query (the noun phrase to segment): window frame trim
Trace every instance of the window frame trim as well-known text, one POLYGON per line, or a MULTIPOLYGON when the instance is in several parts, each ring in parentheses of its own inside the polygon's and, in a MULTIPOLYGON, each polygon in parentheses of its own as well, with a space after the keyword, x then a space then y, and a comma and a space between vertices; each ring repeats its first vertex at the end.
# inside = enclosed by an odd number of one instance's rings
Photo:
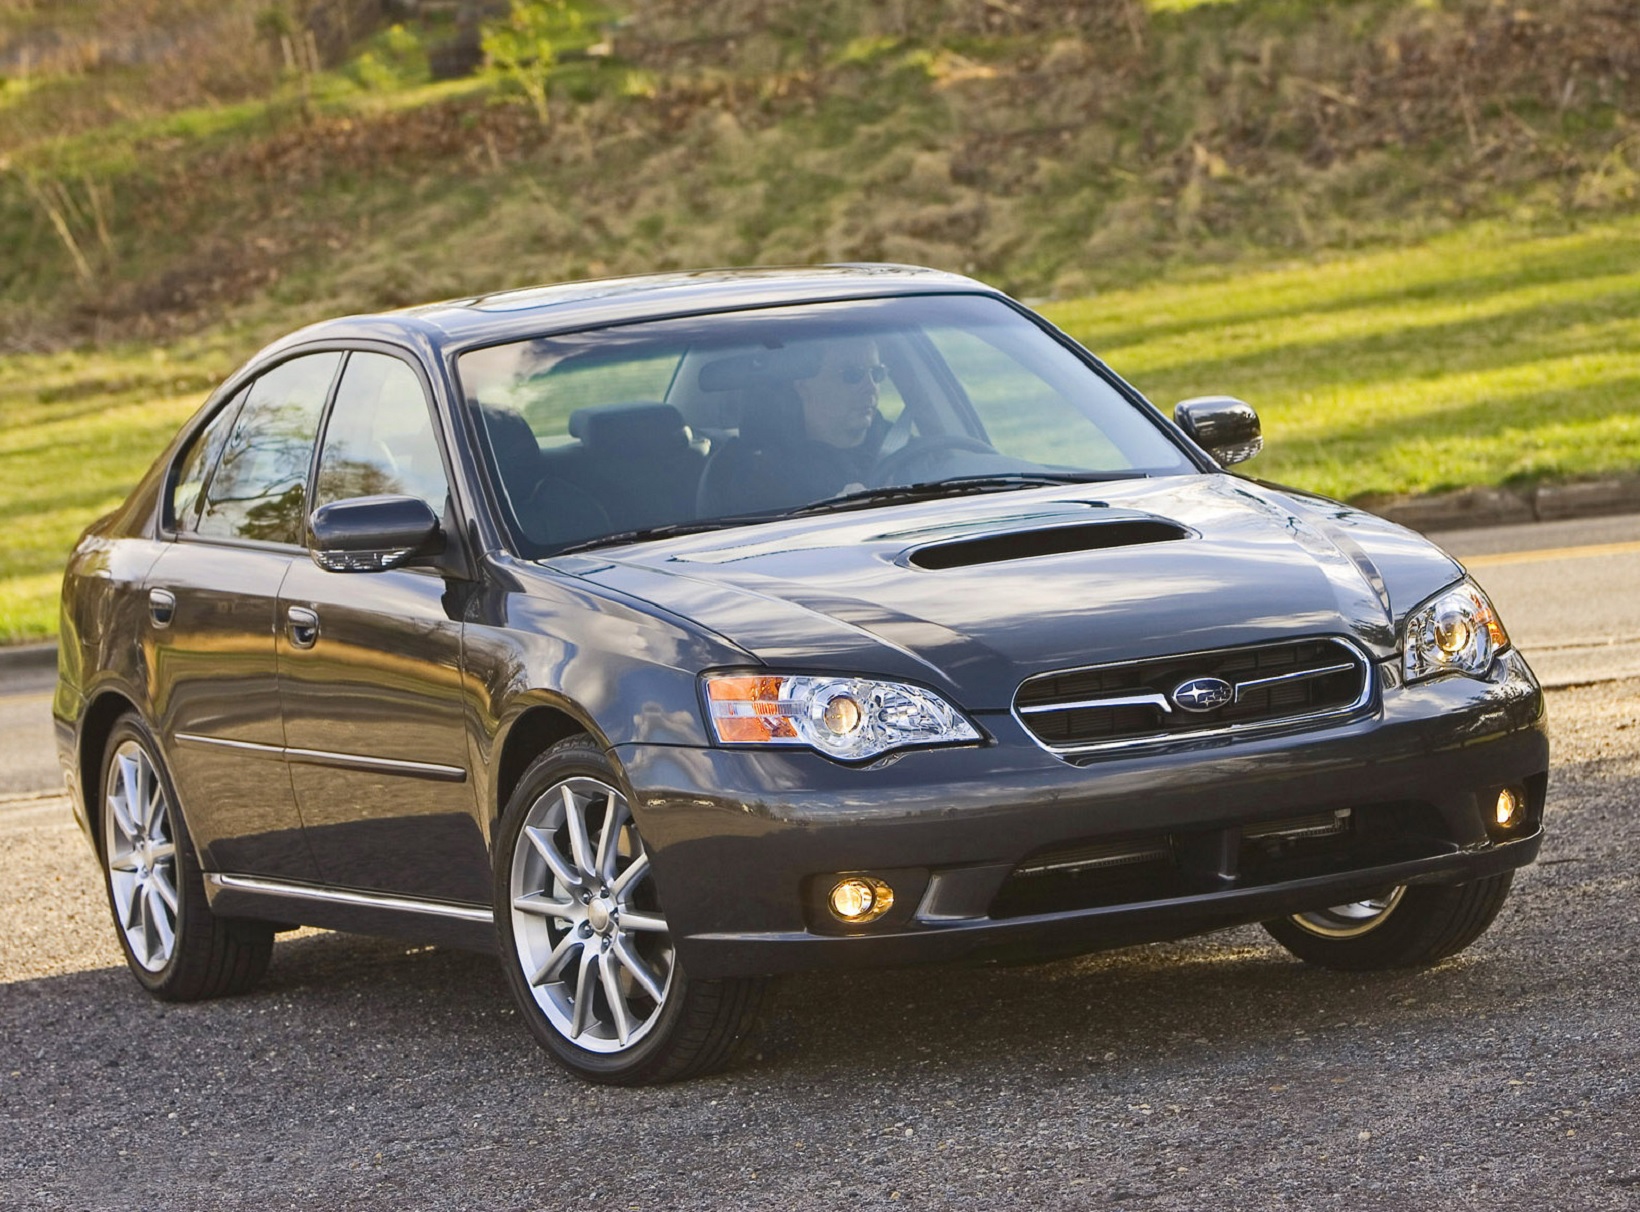
MULTIPOLYGON (((278 358, 241 367, 222 384, 213 395, 226 399, 226 404, 208 401, 185 431, 168 468, 158 506, 157 537, 164 540, 287 552, 304 550, 300 545, 228 535, 207 535, 192 531, 179 531, 171 514, 175 485, 183 459, 206 428, 229 408, 241 410, 256 382, 271 372, 301 357, 331 352, 342 354, 322 402, 320 416, 321 425, 347 359, 344 342, 321 342, 283 352, 278 358)), ((206 499, 220 467, 219 460, 208 469, 200 499, 206 499)), ((304 481, 304 495, 312 478, 319 429, 310 450, 307 475, 304 481)))
MULTIPOLYGON (((176 478, 183 460, 195 440, 225 409, 243 404, 239 393, 268 373, 300 357, 330 352, 343 355, 326 393, 304 483, 305 500, 311 500, 317 474, 318 458, 339 387, 351 354, 370 351, 394 357, 410 366, 420 383, 444 466, 452 511, 452 521, 463 533, 451 540, 465 549, 466 529, 473 523, 463 500, 456 465, 458 460, 444 425, 453 421, 442 414, 437 386, 422 358, 412 349, 390 341, 361 338, 329 338, 282 350, 275 357, 242 365, 220 385, 184 430, 176 444, 157 505, 155 534, 158 540, 288 554, 311 554, 310 510, 305 511, 302 541, 294 544, 177 530, 169 516, 176 478)), ((209 469, 202 497, 218 470, 215 464, 209 469)))

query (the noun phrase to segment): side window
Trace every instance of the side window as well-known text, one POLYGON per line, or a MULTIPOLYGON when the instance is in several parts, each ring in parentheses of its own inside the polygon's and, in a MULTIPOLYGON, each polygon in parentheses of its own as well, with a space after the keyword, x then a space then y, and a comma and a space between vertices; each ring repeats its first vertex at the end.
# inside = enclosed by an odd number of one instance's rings
POLYGON ((408 364, 394 356, 359 351, 349 356, 326 429, 320 459, 314 508, 339 499, 378 494, 413 495, 427 502, 436 514, 443 515, 448 486, 430 411, 420 379, 408 364))
POLYGON ((301 541, 305 511, 305 486, 319 418, 342 355, 335 352, 298 357, 261 376, 252 386, 224 448, 219 467, 206 488, 206 504, 196 529, 201 534, 295 544, 301 541))
POLYGON ((236 415, 248 392, 248 387, 239 392, 197 435, 181 460, 171 494, 168 520, 172 528, 179 533, 192 532, 197 527, 203 489, 211 469, 216 466, 236 415))

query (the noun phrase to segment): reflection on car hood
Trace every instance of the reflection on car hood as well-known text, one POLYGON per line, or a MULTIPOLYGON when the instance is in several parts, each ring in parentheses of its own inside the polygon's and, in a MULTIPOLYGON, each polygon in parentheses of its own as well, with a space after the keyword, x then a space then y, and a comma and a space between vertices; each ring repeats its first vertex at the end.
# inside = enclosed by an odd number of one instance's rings
POLYGON ((1380 658, 1394 653, 1397 623, 1409 608, 1460 575, 1452 559, 1413 533, 1345 506, 1219 474, 1057 487, 748 526, 551 560, 549 565, 656 604, 724 636, 775 668, 900 676, 946 689, 971 710, 1005 709, 1021 679, 1044 671, 1307 635, 1347 635, 1380 658), (1042 532, 1109 522, 1122 525, 1117 544, 1086 549, 1009 558, 1012 552, 1067 546, 1042 532), (955 543, 964 555, 958 566, 919 567, 921 552, 955 543))

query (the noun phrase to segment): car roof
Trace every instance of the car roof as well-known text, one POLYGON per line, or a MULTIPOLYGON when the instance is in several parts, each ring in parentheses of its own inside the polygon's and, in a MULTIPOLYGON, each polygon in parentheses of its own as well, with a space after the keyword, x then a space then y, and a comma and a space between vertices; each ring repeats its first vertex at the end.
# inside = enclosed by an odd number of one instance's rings
POLYGON ((966 293, 1001 294, 989 286, 961 275, 914 266, 887 264, 847 264, 809 267, 721 269, 609 278, 517 289, 427 304, 390 312, 343 317, 309 326, 268 346, 254 361, 259 362, 290 347, 325 340, 391 339, 414 335, 434 345, 465 347, 642 320, 788 304, 913 294, 966 293))

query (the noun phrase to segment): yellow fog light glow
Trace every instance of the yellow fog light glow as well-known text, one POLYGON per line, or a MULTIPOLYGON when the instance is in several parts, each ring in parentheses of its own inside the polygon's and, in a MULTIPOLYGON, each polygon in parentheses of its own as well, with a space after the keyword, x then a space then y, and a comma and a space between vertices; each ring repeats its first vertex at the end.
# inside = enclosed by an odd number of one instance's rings
POLYGON ((862 924, 877 920, 891 909, 894 899, 892 889, 885 882, 869 877, 851 876, 841 879, 833 888, 828 898, 830 910, 839 920, 851 924, 862 924))
POLYGON ((1494 815, 1495 822, 1499 827, 1510 828, 1518 823, 1523 806, 1520 797, 1512 790, 1506 788, 1499 792, 1495 806, 1494 815))

